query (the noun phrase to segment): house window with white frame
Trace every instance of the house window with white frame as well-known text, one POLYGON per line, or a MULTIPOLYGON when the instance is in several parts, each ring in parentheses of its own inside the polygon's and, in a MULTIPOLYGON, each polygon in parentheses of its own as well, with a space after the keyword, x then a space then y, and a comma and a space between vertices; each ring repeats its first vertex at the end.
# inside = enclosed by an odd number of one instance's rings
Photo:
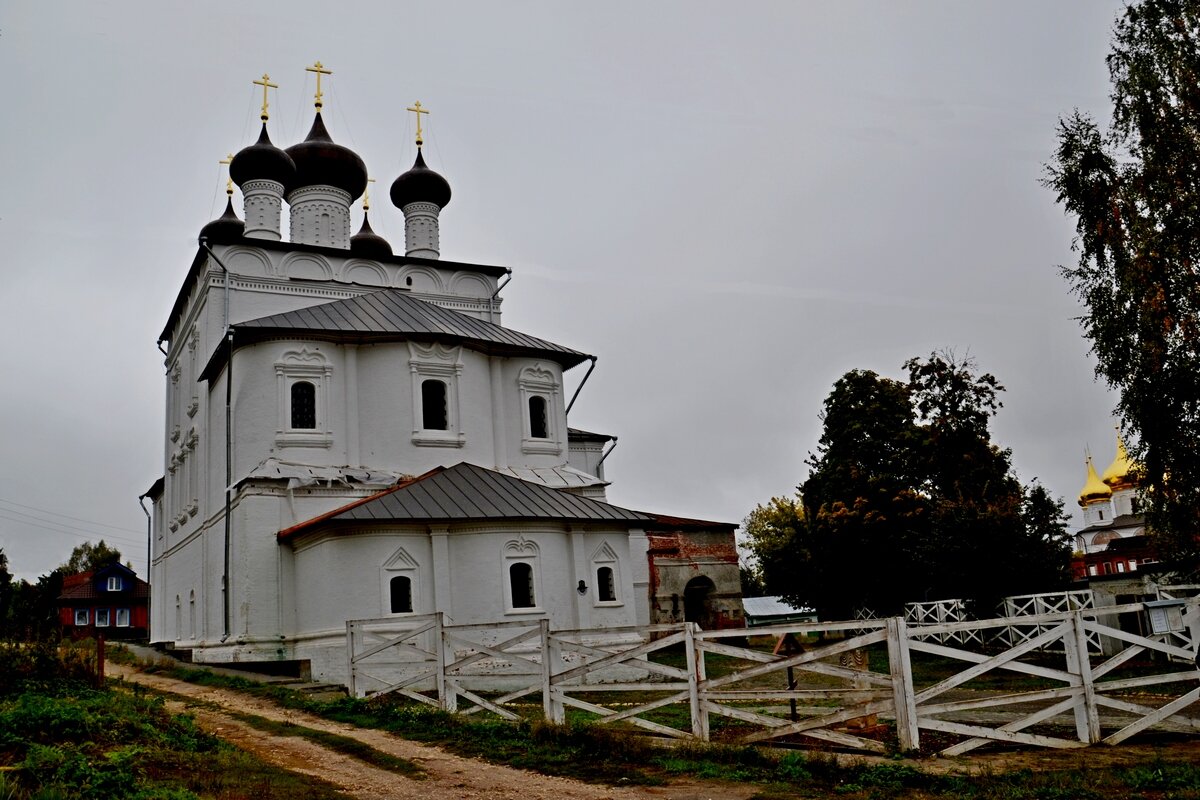
POLYGON ((420 446, 443 447, 462 447, 465 443, 465 433, 462 428, 459 407, 459 383, 463 368, 461 360, 461 347, 448 347, 435 342, 427 345, 409 341, 409 365, 412 384, 412 405, 413 411, 412 442, 420 446))
POLYGON ((74 610, 74 622, 75 626, 83 627, 89 625, 90 615, 89 609, 85 608, 79 608, 74 610))
POLYGON ((561 427, 558 423, 560 396, 560 385, 556 372, 538 363, 521 370, 518 379, 523 414, 522 453, 537 453, 558 454, 562 452, 561 427))
POLYGON ((126 608, 117 608, 115 616, 115 623, 116 627, 130 627, 130 609, 126 608))
POLYGON ((504 589, 507 613, 520 613, 541 612, 541 592, 539 568, 539 553, 537 544, 520 536, 505 544, 503 552, 504 570, 504 589))
POLYGON ((332 443, 332 432, 329 422, 329 395, 333 369, 325 355, 318 349, 305 346, 297 350, 285 351, 275 365, 279 414, 275 440, 277 446, 331 447, 332 443))
POLYGON ((107 578, 107 591, 114 592, 121 591, 123 587, 122 584, 122 579, 118 576, 111 576, 107 578))
POLYGON ((110 624, 110 609, 106 608, 97 608, 95 611, 95 627, 108 627, 110 624))

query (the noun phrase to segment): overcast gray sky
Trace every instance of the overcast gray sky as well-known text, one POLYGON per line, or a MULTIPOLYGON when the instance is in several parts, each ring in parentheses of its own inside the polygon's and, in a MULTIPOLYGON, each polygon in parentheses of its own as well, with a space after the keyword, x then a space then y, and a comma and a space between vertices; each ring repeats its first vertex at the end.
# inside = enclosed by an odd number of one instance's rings
POLYGON ((1120 2, 646 2, 106 3, 9 0, 0 7, 0 153, 5 188, 0 194, 0 348, 0 544, 16 574, 31 579, 63 562, 75 544, 104 536, 145 571, 145 520, 135 500, 162 472, 163 361, 154 343, 196 248, 195 235, 223 204, 220 157, 253 141, 259 100, 251 81, 268 72, 279 85, 269 129, 280 147, 302 139, 311 121, 313 83, 303 68, 319 59, 335 73, 325 83, 327 124, 335 140, 356 149, 380 183, 372 226, 400 250, 403 218, 385 201, 387 185, 413 161, 412 122, 404 107, 419 99, 429 110, 425 154, 455 191, 441 222, 443 257, 513 267, 515 278, 503 292, 505 325, 599 356, 599 364, 572 413, 571 425, 621 437, 607 466, 611 501, 627 507, 737 522, 757 503, 795 490, 821 432, 818 412, 834 380, 853 367, 899 377, 903 360, 946 347, 973 357, 1009 389, 993 429, 1025 481, 1037 476, 1075 512, 1087 444, 1102 470, 1112 457, 1114 396, 1093 381, 1093 362, 1074 318, 1081 312, 1055 267, 1071 260, 1072 225, 1037 181, 1054 145, 1056 120, 1076 106, 1108 119, 1105 55, 1120 2))

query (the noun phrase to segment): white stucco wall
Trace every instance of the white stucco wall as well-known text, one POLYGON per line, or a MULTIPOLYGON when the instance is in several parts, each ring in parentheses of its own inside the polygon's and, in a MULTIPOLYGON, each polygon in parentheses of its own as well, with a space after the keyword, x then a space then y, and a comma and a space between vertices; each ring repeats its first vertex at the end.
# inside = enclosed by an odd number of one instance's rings
POLYGON ((411 368, 415 353, 408 342, 349 346, 301 339, 259 343, 236 350, 233 366, 232 477, 237 488, 231 513, 229 631, 221 582, 225 569, 226 369, 205 384, 197 378, 223 340, 227 317, 235 323, 392 287, 406 289, 435 304, 499 323, 499 299, 490 299, 498 281, 483 273, 446 266, 387 264, 350 256, 214 245, 230 276, 212 262, 199 272, 168 343, 163 492, 153 510, 151 639, 193 648, 198 661, 303 658, 319 651, 314 670, 338 671, 337 641, 347 619, 385 615, 387 562, 402 546, 414 563, 414 612, 444 609, 456 621, 549 617, 556 628, 635 624, 641 617, 637 559, 630 556, 628 531, 519 525, 448 530, 443 539, 447 563, 437 564, 429 528, 390 528, 307 540, 294 547, 278 545, 276 532, 372 493, 363 486, 302 487, 289 491, 280 483, 241 480, 261 462, 270 458, 318 466, 370 467, 415 475, 465 461, 485 466, 549 467, 567 464, 567 439, 562 369, 557 363, 539 359, 490 357, 463 347, 456 352, 456 419, 462 442, 414 442, 414 382, 423 378, 411 368), (279 435, 287 423, 277 368, 291 353, 321 368, 317 439, 279 435), (537 610, 515 612, 506 605, 504 545, 523 536, 536 548, 539 581, 537 610), (604 544, 617 556, 620 602, 597 605, 592 554, 604 544), (531 440, 527 406, 530 394, 543 395, 548 407, 549 437, 531 440), (575 589, 582 578, 591 591, 581 596, 575 589))

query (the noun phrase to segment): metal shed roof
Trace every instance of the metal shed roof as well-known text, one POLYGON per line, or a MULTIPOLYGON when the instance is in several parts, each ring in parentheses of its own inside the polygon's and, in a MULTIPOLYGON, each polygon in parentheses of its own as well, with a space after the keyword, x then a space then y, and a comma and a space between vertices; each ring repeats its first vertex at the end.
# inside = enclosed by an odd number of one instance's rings
POLYGON ((440 467, 388 490, 348 505, 279 532, 279 540, 285 540, 326 523, 401 522, 463 522, 475 520, 552 520, 576 522, 609 522, 644 525, 652 520, 647 515, 510 476, 464 462, 448 468, 440 467))
MULTIPOLYGON (((456 342, 487 354, 506 355, 526 355, 551 359, 568 369, 591 357, 587 354, 421 300, 402 290, 388 289, 234 324, 236 347, 289 334, 323 335, 342 340, 369 342, 406 340, 456 342)), ((201 380, 210 379, 219 371, 227 357, 227 348, 221 347, 216 351, 201 375, 201 380)))

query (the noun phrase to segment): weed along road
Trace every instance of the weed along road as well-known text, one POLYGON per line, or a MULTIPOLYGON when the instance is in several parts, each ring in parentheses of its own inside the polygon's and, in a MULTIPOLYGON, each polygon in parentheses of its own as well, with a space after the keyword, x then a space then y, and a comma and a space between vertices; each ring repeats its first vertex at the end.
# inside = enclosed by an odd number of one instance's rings
POLYGON ((145 673, 109 662, 109 676, 177 696, 167 704, 174 710, 190 712, 201 728, 274 765, 329 782, 352 797, 374 800, 417 797, 427 800, 475 798, 526 800, 707 800, 714 797, 741 800, 753 796, 756 786, 686 782, 659 787, 605 787, 557 777, 547 776, 457 756, 435 747, 408 741, 386 732, 333 722, 293 710, 282 708, 269 701, 230 690, 196 685, 165 676, 145 673), (277 723, 276 729, 295 726, 358 743, 381 753, 394 767, 377 766, 306 736, 274 732, 245 720, 255 718, 277 723))

